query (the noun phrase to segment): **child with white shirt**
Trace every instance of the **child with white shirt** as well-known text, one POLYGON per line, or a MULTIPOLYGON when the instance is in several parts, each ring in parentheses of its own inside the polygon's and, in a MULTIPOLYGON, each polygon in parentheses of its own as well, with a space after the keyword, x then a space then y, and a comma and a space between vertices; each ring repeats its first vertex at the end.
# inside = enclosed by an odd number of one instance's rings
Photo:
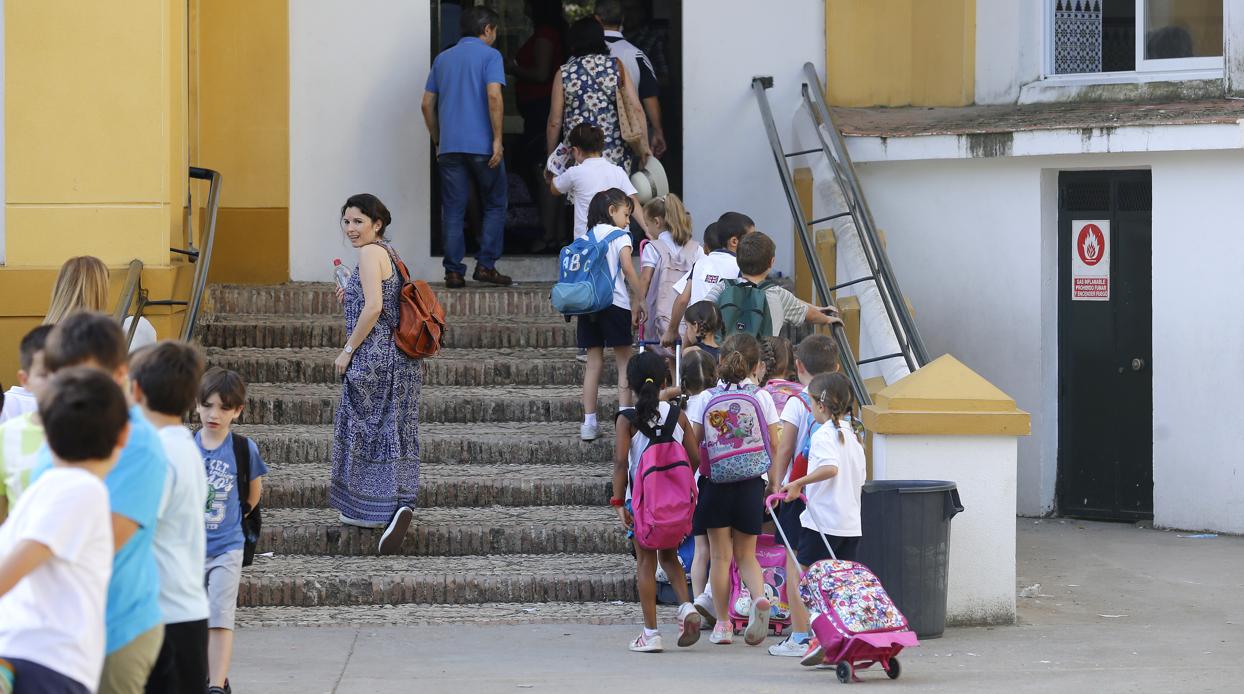
POLYGON ((30 482, 32 473, 38 461, 38 453, 44 443, 44 433, 38 417, 36 399, 45 388, 50 375, 44 364, 44 348, 52 326, 44 325, 31 330, 20 342, 21 370, 17 373, 23 394, 6 399, 6 405, 11 404, 18 414, 0 423, 0 523, 2 523, 30 482))
MULTIPOLYGON (((568 139, 575 164, 548 181, 554 195, 570 195, 574 204, 574 238, 580 238, 593 226, 588 220, 590 204, 596 194, 614 187, 633 199, 632 212, 639 209, 637 193, 626 171, 603 157, 605 136, 601 128, 582 122, 570 131, 568 139)), ((627 212, 628 222, 617 226, 627 229, 631 213, 627 212)))
POLYGON ((47 379, 47 371, 43 364, 42 352, 48 335, 52 329, 52 325, 41 325, 28 332, 19 343, 19 370, 17 374, 18 384, 10 387, 0 400, 4 403, 0 410, 0 424, 23 415, 34 413, 37 409, 36 394, 31 386, 32 379, 41 382, 47 379))
POLYGON ((626 366, 632 354, 632 328, 642 323, 647 314, 639 290, 639 278, 632 261, 632 242, 625 226, 632 212, 632 201, 621 189, 612 188, 596 194, 588 209, 589 236, 595 243, 602 243, 611 236, 615 237, 608 245, 607 258, 610 273, 614 278, 612 304, 599 312, 577 317, 576 346, 586 351, 587 359, 582 396, 584 418, 579 437, 587 442, 600 437, 597 416, 599 383, 603 372, 605 348, 611 348, 614 352, 618 370, 620 408, 630 407, 633 401, 626 377, 626 366))
POLYGON ((40 401, 39 413, 52 455, 52 467, 37 479, 20 499, 7 522, 0 526, 0 690, 24 694, 95 692, 99 686, 105 651, 105 604, 113 561, 113 536, 108 491, 103 480, 115 464, 126 441, 129 426, 126 399, 119 386, 105 373, 94 368, 64 368, 52 379, 40 401))
POLYGON ((187 343, 166 340, 138 351, 131 359, 130 374, 133 401, 141 408, 145 417, 157 430, 168 464, 153 545, 160 578, 159 600, 165 627, 162 646, 146 685, 147 693, 202 691, 208 678, 207 656, 209 607, 203 579, 206 553, 203 515, 207 502, 207 478, 198 447, 190 431, 183 424, 184 416, 195 405, 204 363, 199 351, 187 343))
POLYGON ((735 256, 741 239, 755 231, 755 225, 751 218, 739 212, 727 212, 705 230, 704 247, 710 251, 692 266, 691 271, 673 286, 679 294, 672 307, 670 323, 661 339, 663 346, 671 347, 676 343, 685 312, 690 305, 706 300, 715 302, 725 282, 739 277, 739 266, 735 256))
POLYGON ((818 534, 823 535, 839 560, 854 560, 862 533, 860 510, 862 488, 866 475, 864 451, 849 422, 853 401, 849 380, 840 372, 818 375, 807 388, 815 418, 822 426, 812 435, 807 474, 784 485, 781 490, 787 501, 794 501, 805 488, 808 508, 801 515, 802 530, 798 544, 797 556, 802 569, 831 556, 818 534))
POLYGON ((674 304, 680 292, 674 287, 704 256, 703 248, 692 239, 692 220, 678 196, 672 193, 652 199, 642 209, 650 239, 642 245, 640 278, 641 294, 645 295, 648 318, 645 323, 646 333, 652 339, 660 339, 670 324, 674 304))

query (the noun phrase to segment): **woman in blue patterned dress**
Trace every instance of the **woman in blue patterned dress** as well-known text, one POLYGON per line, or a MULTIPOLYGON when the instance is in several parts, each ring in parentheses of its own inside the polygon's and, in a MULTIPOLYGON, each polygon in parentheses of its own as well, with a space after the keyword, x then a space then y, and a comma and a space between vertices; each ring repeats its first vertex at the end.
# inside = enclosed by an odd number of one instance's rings
MULTIPOLYGON (((601 25, 591 17, 577 21, 569 30, 568 45, 571 57, 558 71, 553 79, 550 114, 546 129, 547 151, 550 155, 575 126, 587 122, 600 128, 605 134, 604 158, 623 169, 628 175, 635 170, 635 155, 622 137, 618 114, 617 91, 619 80, 624 73, 620 63, 611 56, 601 25)), ((636 86, 629 80, 624 80, 624 88, 629 92, 635 103, 639 102, 636 86)))
POLYGON ((338 288, 338 298, 343 301, 348 338, 335 363, 336 374, 343 379, 341 399, 334 418, 330 504, 339 511, 342 524, 384 529, 379 542, 380 554, 397 553, 411 521, 419 482, 418 404, 422 383, 422 361, 411 359, 397 348, 392 335, 398 324, 401 278, 394 263, 395 253, 385 239, 392 217, 381 201, 369 193, 351 196, 342 207, 341 227, 353 247, 359 249, 359 262, 345 290, 338 288))

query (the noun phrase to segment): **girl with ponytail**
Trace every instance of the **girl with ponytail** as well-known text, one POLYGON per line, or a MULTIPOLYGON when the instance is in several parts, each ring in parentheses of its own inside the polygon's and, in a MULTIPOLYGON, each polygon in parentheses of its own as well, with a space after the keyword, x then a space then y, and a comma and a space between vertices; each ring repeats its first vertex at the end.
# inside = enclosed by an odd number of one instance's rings
POLYGON ((799 563, 804 570, 817 561, 830 558, 824 542, 816 535, 822 534, 839 560, 855 560, 862 531, 860 516, 860 500, 866 472, 864 451, 849 422, 854 402, 849 380, 840 371, 816 376, 806 389, 812 401, 813 416, 821 426, 812 435, 809 451, 808 474, 787 484, 780 489, 787 503, 797 499, 802 491, 807 497, 807 508, 800 516, 802 530, 797 542, 799 563))
MULTIPOLYGON (((671 324, 674 303, 680 292, 675 286, 704 255, 703 248, 692 239, 691 218, 679 198, 672 193, 652 199, 642 209, 648 239, 641 244, 641 268, 639 285, 647 307, 646 333, 654 339, 659 339, 671 324)), ((658 353, 667 354, 658 346, 658 353)))
POLYGON ((699 445, 686 414, 670 403, 660 400, 661 389, 669 383, 669 372, 664 358, 650 351, 638 354, 631 358, 625 368, 626 381, 635 396, 634 410, 622 410, 617 417, 613 483, 613 494, 610 501, 633 543, 637 561, 637 580, 644 623, 643 633, 629 645, 630 650, 640 652, 660 652, 663 647, 657 624, 656 597, 656 570, 658 563, 666 573, 680 603, 678 614, 679 636, 677 646, 688 647, 697 641, 700 633, 701 617, 689 600, 685 573, 676 549, 650 549, 642 546, 634 536, 634 520, 631 506, 633 478, 645 451, 653 443, 652 436, 659 428, 663 434, 676 416, 672 438, 680 443, 693 470, 699 463, 699 445))
MULTIPOLYGON (((766 483, 760 471, 753 477, 739 479, 742 475, 714 480, 718 463, 731 458, 730 448, 732 439, 746 452, 748 467, 759 461, 767 469, 770 462, 770 440, 775 440, 781 423, 770 394, 759 388, 755 379, 763 367, 759 342, 751 334, 739 333, 727 338, 721 347, 718 369, 719 384, 688 400, 688 415, 696 440, 704 440, 706 430, 711 429, 706 445, 706 459, 713 464, 701 468, 700 492, 694 527, 706 529, 711 559, 710 570, 711 598, 697 597, 695 607, 716 624, 709 640, 717 644, 731 644, 733 635, 729 609, 730 597, 730 565, 732 560, 737 563, 740 578, 752 596, 765 596, 765 586, 756 554, 756 540, 761 531, 764 518, 763 502, 766 483)), ((750 645, 759 645, 767 637, 770 606, 767 597, 754 599, 743 638, 750 645)))

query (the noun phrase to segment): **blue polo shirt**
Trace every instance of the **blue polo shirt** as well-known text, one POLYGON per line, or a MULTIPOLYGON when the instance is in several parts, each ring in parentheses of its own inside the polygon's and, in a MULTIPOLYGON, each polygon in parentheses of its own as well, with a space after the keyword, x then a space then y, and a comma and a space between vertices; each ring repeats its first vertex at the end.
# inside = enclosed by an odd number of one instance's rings
POLYGON ((456 45, 440 53, 435 59, 425 87, 426 91, 437 95, 438 116, 440 125, 440 141, 438 154, 459 153, 491 155, 493 135, 489 114, 487 88, 488 84, 506 85, 503 61, 500 53, 476 37, 461 38, 456 45))
MULTIPOLYGON (((159 573, 153 549, 155 530, 168 464, 158 433, 146 419, 138 406, 132 406, 129 413, 130 426, 129 437, 114 468, 105 478, 112 513, 127 517, 140 525, 135 534, 116 552, 107 594, 106 613, 106 653, 110 654, 129 644, 133 639, 162 623, 162 614, 159 604, 159 573)), ((32 481, 52 467, 51 453, 46 444, 39 453, 32 481)))

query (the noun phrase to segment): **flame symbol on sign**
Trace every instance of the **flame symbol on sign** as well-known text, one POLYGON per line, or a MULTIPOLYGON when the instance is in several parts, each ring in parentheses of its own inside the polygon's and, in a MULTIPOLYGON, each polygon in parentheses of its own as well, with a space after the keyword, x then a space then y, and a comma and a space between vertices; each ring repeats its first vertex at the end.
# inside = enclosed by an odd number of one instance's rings
POLYGON ((1097 259, 1101 250, 1097 240, 1097 235, 1089 233, 1083 244, 1083 249, 1086 260, 1091 261, 1097 259))

